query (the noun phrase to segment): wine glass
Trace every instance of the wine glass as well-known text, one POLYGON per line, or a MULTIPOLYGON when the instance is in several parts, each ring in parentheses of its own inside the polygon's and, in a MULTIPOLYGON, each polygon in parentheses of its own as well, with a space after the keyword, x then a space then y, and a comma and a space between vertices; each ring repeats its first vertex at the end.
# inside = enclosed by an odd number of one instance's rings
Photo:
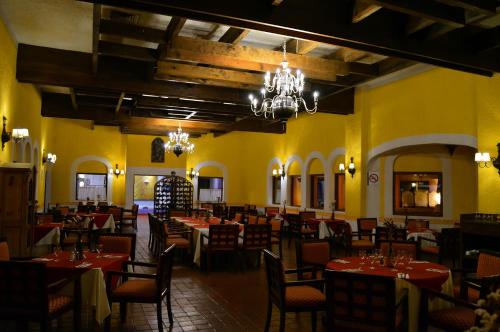
POLYGON ((103 244, 97 244, 96 248, 97 254, 97 258, 100 258, 101 256, 102 251, 103 253, 103 244))
POLYGON ((358 254, 361 259, 361 263, 359 264, 363 265, 365 264, 364 261, 365 263, 366 255, 366 250, 362 249, 360 250, 359 250, 358 254))
POLYGON ((60 245, 57 245, 53 246, 53 253, 55 257, 58 257, 60 252, 62 251, 60 245))

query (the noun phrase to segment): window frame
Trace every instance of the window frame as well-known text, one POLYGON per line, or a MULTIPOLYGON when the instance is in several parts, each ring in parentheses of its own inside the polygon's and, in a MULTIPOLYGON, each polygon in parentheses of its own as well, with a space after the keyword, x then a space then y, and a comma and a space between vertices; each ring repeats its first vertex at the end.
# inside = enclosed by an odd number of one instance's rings
POLYGON ((81 199, 80 200, 78 196, 79 182, 79 176, 80 174, 89 175, 104 175, 104 186, 106 195, 106 199, 104 200, 108 200, 108 180, 107 173, 96 173, 82 172, 78 172, 76 173, 75 184, 75 197, 76 201, 87 201, 87 198, 81 199))
MULTIPOLYGON (((200 179, 220 179, 222 184, 222 187, 220 188, 221 192, 221 203, 224 199, 224 185, 225 187, 224 179, 223 177, 213 176, 198 176, 197 196, 197 197, 199 201, 200 195, 200 190, 203 189, 207 189, 207 188, 202 188, 201 189, 200 183, 200 179)), ((216 203, 214 202, 209 202, 212 203, 216 203)), ((212 188, 208 188, 209 189, 213 189, 212 188)), ((217 188, 213 188, 214 189, 216 189, 217 188)))
POLYGON ((271 200, 272 204, 280 205, 281 203, 281 190, 282 185, 281 180, 281 176, 272 176, 272 195, 271 200), (276 200, 275 202, 276 193, 277 189, 278 190, 280 191, 280 195, 277 202, 276 200), (279 183, 279 188, 277 188, 277 183, 279 183))
MULTIPOLYGON (((295 207, 299 207, 302 205, 295 205, 293 204, 295 196, 294 195, 295 183, 296 181, 293 179, 297 178, 299 183, 301 183, 302 179, 301 180, 301 175, 289 175, 290 185, 290 204, 288 205, 295 207)), ((300 190, 302 191, 302 187, 300 190)), ((302 192, 301 193, 302 195, 302 192)))
POLYGON ((309 191, 310 189, 310 208, 315 209, 324 209, 324 200, 325 178, 324 174, 310 174, 309 177, 310 182, 310 186, 309 191), (321 205, 319 204, 318 199, 318 184, 321 180, 323 183, 323 204, 321 205))
POLYGON ((345 192, 345 182, 346 176, 345 178, 345 173, 336 173, 334 174, 335 178, 334 194, 335 202, 335 211, 345 211, 345 201, 346 197, 345 192), (337 180, 341 177, 343 177, 344 178, 343 183, 343 192, 344 204, 343 208, 340 208, 339 205, 339 199, 338 195, 339 191, 339 184, 341 182, 337 180))

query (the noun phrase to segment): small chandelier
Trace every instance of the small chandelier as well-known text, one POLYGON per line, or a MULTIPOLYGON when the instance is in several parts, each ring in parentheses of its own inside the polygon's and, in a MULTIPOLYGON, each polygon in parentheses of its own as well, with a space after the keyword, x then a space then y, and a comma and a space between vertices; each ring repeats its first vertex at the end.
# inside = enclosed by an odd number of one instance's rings
POLYGON ((189 134, 182 131, 180 124, 176 132, 170 132, 168 136, 169 136, 169 141, 165 144, 165 148, 167 152, 173 152, 178 158, 183 152, 192 153, 194 150, 194 144, 189 141, 189 134))
POLYGON ((115 169, 109 169, 109 173, 112 174, 114 174, 118 179, 119 175, 123 175, 125 174, 125 170, 123 169, 119 169, 118 164, 116 164, 115 167, 115 169))
POLYGON ((192 181, 194 178, 199 176, 199 172, 198 171, 194 171, 194 170, 192 167, 191 170, 186 171, 186 174, 192 181))
POLYGON ((299 70, 296 71, 296 75, 293 75, 286 59, 286 41, 283 44, 283 60, 281 63, 281 68, 277 68, 272 81, 270 72, 265 73, 264 87, 260 90, 262 97, 262 101, 250 94, 249 97, 251 104, 251 109, 256 116, 264 115, 265 118, 272 117, 273 119, 277 118, 283 123, 287 121, 294 113, 296 118, 301 107, 308 113, 312 114, 316 112, 319 94, 315 91, 313 94, 314 102, 314 107, 311 109, 308 108, 306 102, 302 97, 302 93, 304 89, 304 74, 299 70), (270 93, 275 92, 274 97, 266 97, 266 92, 270 93), (259 101, 261 103, 259 108, 259 101))

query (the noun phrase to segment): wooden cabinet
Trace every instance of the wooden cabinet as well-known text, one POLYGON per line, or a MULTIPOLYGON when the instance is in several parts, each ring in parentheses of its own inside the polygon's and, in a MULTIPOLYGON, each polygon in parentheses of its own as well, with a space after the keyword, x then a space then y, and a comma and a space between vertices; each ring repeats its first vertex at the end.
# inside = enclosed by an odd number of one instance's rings
POLYGON ((10 252, 12 256, 25 256, 29 254, 29 249, 32 245, 31 224, 33 220, 34 210, 34 187, 32 171, 28 168, 14 168, 0 167, 0 236, 7 237, 10 252))

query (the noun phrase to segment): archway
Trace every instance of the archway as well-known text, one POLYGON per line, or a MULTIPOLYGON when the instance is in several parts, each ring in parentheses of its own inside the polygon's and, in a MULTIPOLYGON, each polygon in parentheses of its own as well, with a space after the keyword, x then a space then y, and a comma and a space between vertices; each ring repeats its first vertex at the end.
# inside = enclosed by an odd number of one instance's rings
MULTIPOLYGON (((106 159, 99 156, 89 155, 78 158, 74 160, 71 166, 70 179, 69 183, 70 185, 70 199, 75 202, 77 199, 77 188, 80 188, 82 180, 77 180, 77 173, 96 174, 101 175, 93 177, 98 184, 101 180, 105 180, 105 189, 101 189, 89 190, 88 193, 93 195, 94 199, 98 199, 98 194, 100 199, 104 200, 103 197, 105 191, 106 200, 112 203, 113 174, 109 174, 109 169, 112 169, 112 164, 106 159)), ((89 181, 83 180, 85 188, 86 182, 91 186, 92 181, 90 178, 89 181)), ((84 198, 78 197, 81 200, 85 200, 87 196, 82 197, 84 198)))
POLYGON ((302 160, 296 156, 292 156, 287 162, 285 166, 286 171, 287 187, 287 197, 286 201, 288 205, 301 208, 304 201, 303 199, 303 195, 302 193, 306 191, 303 190, 302 177, 302 160))
POLYGON ((305 194, 306 202, 306 207, 317 209, 325 209, 325 203, 326 181, 325 171, 326 163, 323 156, 318 152, 312 152, 306 160, 304 173, 306 177, 302 180, 305 181, 306 195, 305 194))
POLYGON ((285 192, 286 191, 281 189, 284 188, 284 179, 279 172, 282 172, 282 161, 276 157, 271 159, 268 165, 266 175, 266 181, 267 205, 281 205, 282 203, 285 192))
POLYGON ((195 166, 193 171, 199 172, 200 176, 193 178, 194 193, 195 199, 199 202, 206 198, 217 201, 217 197, 222 203, 228 199, 227 192, 228 194, 228 172, 226 166, 221 163, 214 161, 205 161, 195 166), (201 183, 199 182, 201 177, 201 183))

